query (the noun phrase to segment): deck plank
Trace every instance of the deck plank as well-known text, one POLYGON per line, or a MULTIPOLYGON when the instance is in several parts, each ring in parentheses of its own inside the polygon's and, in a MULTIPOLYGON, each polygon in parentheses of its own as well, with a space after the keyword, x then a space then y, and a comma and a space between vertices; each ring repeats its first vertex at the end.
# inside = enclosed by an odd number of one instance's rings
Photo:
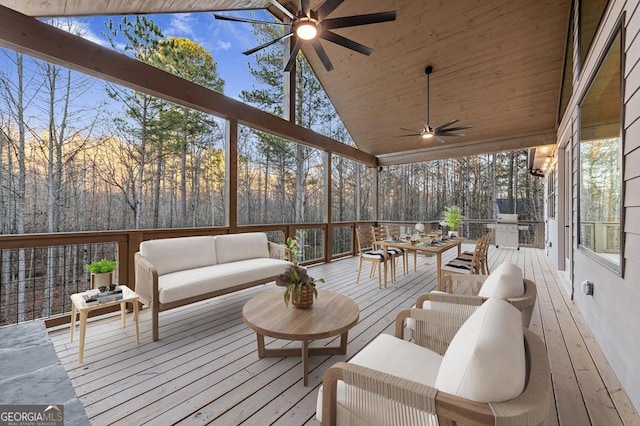
MULTIPOLYGON (((160 341, 152 342, 150 310, 145 309, 140 312, 141 344, 136 346, 133 324, 120 328, 119 316, 92 319, 88 325, 84 365, 77 364, 78 341, 69 342, 69 328, 61 327, 50 330, 49 335, 92 424, 150 424, 157 425, 206 423, 218 425, 318 425, 315 415, 317 394, 324 372, 336 362, 348 360, 380 333, 392 333, 397 312, 414 304, 418 295, 436 288, 434 257, 418 256, 418 272, 411 267, 405 277, 400 266, 397 281, 389 284, 387 289, 378 289, 377 277, 368 278, 368 269, 362 273, 360 284, 355 283, 358 262, 355 257, 309 268, 311 275, 327 279, 320 288, 339 292, 352 298, 360 308, 360 322, 349 331, 347 355, 309 357, 309 387, 302 386, 300 358, 292 357, 258 359, 255 335, 242 321, 242 306, 252 297, 262 292, 283 289, 271 283, 168 311, 160 314, 160 341)), ((549 421, 550 425, 640 424, 640 420, 584 321, 550 269, 542 250, 527 248, 516 249, 490 247, 489 260, 492 270, 505 260, 516 263, 538 286, 538 297, 530 328, 546 342, 552 367, 555 401, 549 421)), ((267 338, 268 347, 292 346, 300 343, 267 338)), ((335 344, 335 339, 324 339, 311 345, 335 344)), ((449 250, 443 260, 453 257, 456 250, 449 250)))

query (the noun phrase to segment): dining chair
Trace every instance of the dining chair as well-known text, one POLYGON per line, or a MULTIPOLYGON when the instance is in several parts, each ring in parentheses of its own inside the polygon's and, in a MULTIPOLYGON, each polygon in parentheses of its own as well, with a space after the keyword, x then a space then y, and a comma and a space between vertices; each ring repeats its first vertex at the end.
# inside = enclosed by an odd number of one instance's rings
MULTIPOLYGON (((398 259, 402 257, 403 273, 406 276, 408 267, 404 249, 395 247, 388 247, 387 250, 388 256, 391 256, 393 260, 392 265, 393 265, 392 272, 392 280, 395 280, 396 276, 395 272, 398 259)), ((384 241, 388 239, 391 239, 391 235, 387 233, 386 227, 382 226, 374 226, 373 230, 376 242, 384 241)))
MULTIPOLYGON (((443 275, 443 279, 446 280, 447 275, 454 274, 476 275, 482 273, 481 261, 480 261, 482 254, 484 237, 480 237, 476 242, 475 248, 470 261, 465 258, 457 257, 442 266, 441 271, 443 275)), ((454 290, 452 284, 448 290, 451 294, 454 290)))
MULTIPOLYGON (((482 238, 482 250, 479 256, 479 258, 481 269, 481 273, 484 275, 489 275, 490 273, 488 259, 488 250, 490 246, 491 234, 487 232, 482 238)), ((457 259, 471 261, 474 253, 474 251, 464 251, 463 253, 457 256, 457 259)))
MULTIPOLYGON (((358 248, 359 258, 359 262, 356 283, 359 283, 360 275, 362 267, 364 261, 372 263, 371 271, 369 276, 372 277, 375 271, 375 266, 377 263, 379 288, 383 287, 381 278, 382 270, 381 266, 385 261, 385 257, 383 251, 375 247, 376 238, 373 231, 373 227, 369 226, 364 226, 362 227, 356 227, 356 237, 358 248)), ((392 281, 393 279, 393 260, 391 256, 386 256, 386 260, 391 265, 392 271, 392 281)))
MULTIPOLYGON (((400 238, 401 237, 400 233, 400 229, 399 225, 395 224, 388 224, 387 226, 386 224, 387 235, 391 237, 396 237, 400 238)), ((414 263, 414 271, 417 271, 417 252, 419 251, 412 249, 405 249, 405 252, 411 252, 413 253, 414 263)), ((405 261, 407 262, 407 267, 408 265, 408 257, 405 261)))

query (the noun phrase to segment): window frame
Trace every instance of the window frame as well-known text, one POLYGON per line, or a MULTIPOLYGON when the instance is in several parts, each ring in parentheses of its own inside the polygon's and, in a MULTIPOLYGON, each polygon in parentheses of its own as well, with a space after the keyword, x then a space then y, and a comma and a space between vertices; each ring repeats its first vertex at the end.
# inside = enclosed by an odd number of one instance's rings
POLYGON ((626 13, 623 13, 615 25, 599 58, 598 63, 589 79, 588 83, 578 102, 578 120, 576 144, 577 170, 578 184, 576 188, 577 192, 577 239, 578 251, 621 277, 624 277, 624 230, 625 218, 624 199, 625 195, 624 174, 624 144, 625 140, 624 133, 625 106, 624 99, 625 81, 624 77, 625 61, 625 29, 624 25, 626 13), (619 61, 620 83, 620 106, 618 160, 620 167, 620 233, 619 238, 620 244, 619 263, 614 263, 590 248, 582 244, 581 209, 582 168, 581 164, 582 120, 582 111, 584 103, 592 86, 610 53, 614 43, 619 36, 620 47, 619 61))

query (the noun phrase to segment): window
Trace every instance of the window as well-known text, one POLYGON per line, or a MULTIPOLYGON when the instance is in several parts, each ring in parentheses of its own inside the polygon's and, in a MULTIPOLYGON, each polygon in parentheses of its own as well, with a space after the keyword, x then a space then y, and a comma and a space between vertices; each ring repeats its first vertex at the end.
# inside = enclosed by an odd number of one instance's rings
POLYGON ((554 169, 549 172, 547 179, 547 215, 549 219, 555 218, 556 214, 556 170, 554 169))
POLYGON ((622 82, 621 78, 622 58, 622 32, 620 28, 616 33, 580 105, 579 178, 579 239, 580 247, 595 259, 617 271, 621 272, 622 230, 622 130, 622 82))

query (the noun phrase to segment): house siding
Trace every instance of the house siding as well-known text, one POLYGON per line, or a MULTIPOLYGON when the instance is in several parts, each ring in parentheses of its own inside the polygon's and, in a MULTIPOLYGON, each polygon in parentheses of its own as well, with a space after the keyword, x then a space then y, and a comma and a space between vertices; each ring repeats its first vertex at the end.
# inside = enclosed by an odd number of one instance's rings
MULTIPOLYGON (((640 0, 629 1, 611 0, 580 74, 575 76, 573 96, 558 131, 560 145, 572 142, 572 186, 558 190, 559 196, 572 197, 572 233, 574 302, 581 312, 636 409, 640 410, 640 364, 637 357, 640 351, 640 136, 640 0), (624 13, 624 51, 623 174, 624 204, 623 214, 624 228, 624 258, 622 276, 594 260, 578 248, 577 239, 578 221, 578 131, 579 126, 577 101, 583 96, 617 26, 624 13), (580 282, 588 280, 594 283, 594 293, 591 297, 582 293, 580 282), (574 135, 571 139, 563 141, 560 136, 567 133, 574 135)), ((556 228, 556 235, 550 234, 550 240, 554 243, 565 236, 556 228)), ((558 174, 562 173, 563 164, 558 164, 558 174)))

